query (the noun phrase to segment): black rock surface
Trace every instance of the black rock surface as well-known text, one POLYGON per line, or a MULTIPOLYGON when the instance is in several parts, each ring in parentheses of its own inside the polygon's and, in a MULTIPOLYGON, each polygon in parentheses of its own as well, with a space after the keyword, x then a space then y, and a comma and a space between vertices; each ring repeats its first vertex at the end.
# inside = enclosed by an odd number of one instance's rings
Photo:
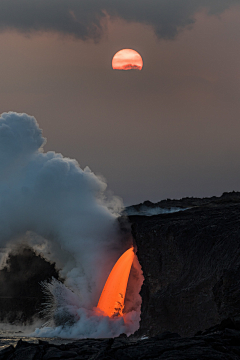
POLYGON ((170 208, 173 204, 192 208, 174 213, 151 216, 128 216, 132 226, 132 233, 137 246, 137 255, 142 268, 145 280, 141 290, 142 304, 141 322, 139 334, 153 336, 165 331, 177 332, 184 336, 190 336, 199 330, 215 325, 225 318, 230 317, 234 320, 240 320, 240 193, 224 193, 220 198, 193 199, 171 200, 165 201, 165 206, 170 208))
POLYGON ((0 360, 16 360, 20 359, 29 360, 52 360, 56 359, 83 360, 114 360, 143 360, 147 359, 172 360, 197 360, 201 359, 232 360, 236 360, 240 359, 240 324, 227 319, 219 325, 204 332, 196 335, 190 338, 183 338, 175 333, 166 332, 150 338, 141 339, 134 337, 121 336, 113 339, 85 339, 62 345, 56 345, 43 341, 39 340, 39 344, 32 343, 20 340, 14 348, 12 345, 0 351, 0 360))

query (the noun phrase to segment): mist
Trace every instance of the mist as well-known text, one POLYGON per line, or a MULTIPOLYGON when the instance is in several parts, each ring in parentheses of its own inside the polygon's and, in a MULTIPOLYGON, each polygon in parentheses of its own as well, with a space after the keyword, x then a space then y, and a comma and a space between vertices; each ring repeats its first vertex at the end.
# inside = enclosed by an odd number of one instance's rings
MULTIPOLYGON (((83 171, 77 162, 52 151, 44 153, 43 147, 47 143, 35 118, 26 114, 21 114, 10 112, 1 114, 0 122, 0 247, 6 249, 6 254, 1 259, 1 266, 4 266, 8 254, 16 244, 26 244, 30 246, 47 260, 55 263, 64 284, 53 279, 52 283, 47 285, 52 297, 56 311, 71 313, 70 308, 74 311, 74 331, 66 330, 66 324, 62 323, 65 333, 75 335, 80 331, 80 323, 76 324, 79 320, 90 323, 94 322, 92 316, 107 277, 111 269, 118 258, 131 242, 130 238, 123 239, 120 233, 117 219, 123 207, 121 200, 107 191, 107 185, 104 179, 95 175, 87 166, 83 171)), ((106 323, 106 318, 103 314, 95 320, 100 324, 101 336, 105 332, 108 337, 113 326, 115 335, 124 325, 124 320, 108 320, 109 326, 102 327, 101 319, 106 323), (121 326, 115 325, 122 322, 121 326)), ((47 332, 62 335, 61 330, 54 330, 55 322, 52 329, 47 332)), ((90 329, 86 336, 91 336, 90 329)), ((46 331, 40 330, 46 335, 46 331)))

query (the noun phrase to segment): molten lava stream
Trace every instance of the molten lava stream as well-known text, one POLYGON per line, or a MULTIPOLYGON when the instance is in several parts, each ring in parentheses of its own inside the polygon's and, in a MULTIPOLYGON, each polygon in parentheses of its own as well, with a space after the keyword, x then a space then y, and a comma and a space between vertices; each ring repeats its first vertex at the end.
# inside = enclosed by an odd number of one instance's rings
POLYGON ((99 300, 97 307, 104 312, 110 317, 115 316, 122 316, 123 312, 125 296, 128 280, 134 256, 133 246, 123 254, 118 260, 114 266, 106 282, 99 300))

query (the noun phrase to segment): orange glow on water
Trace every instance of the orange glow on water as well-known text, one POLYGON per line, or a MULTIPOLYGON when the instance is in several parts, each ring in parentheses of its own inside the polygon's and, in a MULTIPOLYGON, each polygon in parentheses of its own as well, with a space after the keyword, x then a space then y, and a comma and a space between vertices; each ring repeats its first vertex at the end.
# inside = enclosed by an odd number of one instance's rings
POLYGON ((122 316, 123 312, 125 296, 128 280, 134 256, 133 246, 123 254, 116 263, 113 268, 107 280, 99 300, 97 307, 108 315, 109 317, 114 316, 122 316))
POLYGON ((125 49, 118 51, 114 56, 112 60, 112 68, 116 70, 141 70, 143 66, 143 61, 141 56, 137 51, 130 49, 125 49))

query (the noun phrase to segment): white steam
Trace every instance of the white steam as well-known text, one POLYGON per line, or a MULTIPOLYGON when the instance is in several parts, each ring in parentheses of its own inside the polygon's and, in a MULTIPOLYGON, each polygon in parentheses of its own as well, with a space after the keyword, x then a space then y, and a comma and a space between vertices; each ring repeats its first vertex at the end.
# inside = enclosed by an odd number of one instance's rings
POLYGON ((140 317, 139 311, 133 311, 123 315, 125 316, 113 319, 108 317, 101 314, 96 313, 95 309, 89 310, 83 308, 79 308, 75 310, 79 320, 72 324, 72 326, 62 326, 50 327, 38 328, 30 335, 37 337, 57 337, 73 339, 90 338, 101 338, 116 337, 125 332, 128 335, 133 334, 138 328, 140 317))
POLYGON ((126 209, 125 208, 125 213, 129 216, 135 215, 144 216, 150 216, 164 214, 168 214, 186 210, 190 209, 188 208, 173 207, 169 208, 154 207, 150 207, 143 205, 139 208, 135 208, 134 206, 131 206, 126 209))
POLYGON ((106 183, 101 179, 91 172, 89 168, 81 169, 77 161, 66 158, 54 152, 43 153, 43 147, 46 141, 34 117, 28 115, 11 112, 2 114, 0 120, 0 248, 11 248, 20 238, 29 243, 49 260, 55 260, 57 267, 61 270, 60 275, 65 279, 65 283, 75 294, 78 298, 78 306, 76 311, 81 312, 81 319, 92 319, 89 312, 96 305, 107 276, 115 262, 123 250, 119 238, 116 219, 122 208, 122 203, 117 197, 106 197, 106 183))

